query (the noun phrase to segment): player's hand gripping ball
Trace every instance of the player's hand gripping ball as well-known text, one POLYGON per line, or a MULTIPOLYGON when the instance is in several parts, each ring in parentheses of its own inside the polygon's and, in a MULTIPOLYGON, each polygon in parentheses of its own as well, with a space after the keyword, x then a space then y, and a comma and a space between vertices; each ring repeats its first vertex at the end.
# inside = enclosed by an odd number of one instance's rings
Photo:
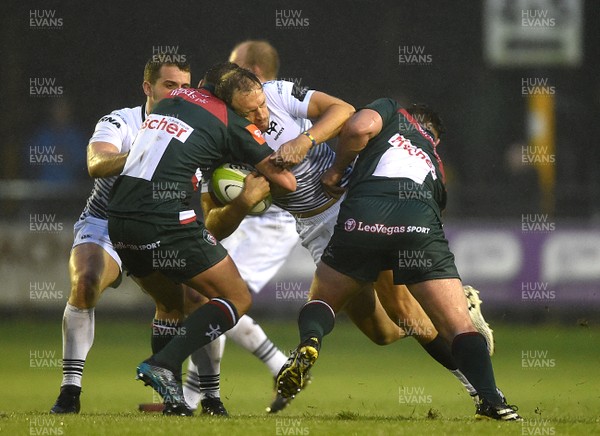
MULTIPOLYGON (((240 164, 225 163, 215 169, 212 176, 212 184, 213 192, 219 201, 225 205, 241 194, 244 184, 245 177, 253 171, 251 167, 240 164)), ((254 206, 249 213, 251 215, 261 215, 272 205, 272 198, 270 194, 254 206)))

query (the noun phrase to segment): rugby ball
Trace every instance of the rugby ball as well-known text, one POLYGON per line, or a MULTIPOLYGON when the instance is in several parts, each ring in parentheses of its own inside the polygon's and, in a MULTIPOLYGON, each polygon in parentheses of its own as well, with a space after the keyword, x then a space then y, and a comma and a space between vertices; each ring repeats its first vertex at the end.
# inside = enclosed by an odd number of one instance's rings
MULTIPOLYGON (((238 196, 239 196, 243 188, 245 177, 252 172, 252 168, 242 164, 225 163, 216 168, 213 173, 211 180, 213 191, 218 200, 224 204, 228 203, 238 196)), ((271 205, 273 201, 270 194, 253 207, 249 213, 251 215, 262 215, 271 205)))

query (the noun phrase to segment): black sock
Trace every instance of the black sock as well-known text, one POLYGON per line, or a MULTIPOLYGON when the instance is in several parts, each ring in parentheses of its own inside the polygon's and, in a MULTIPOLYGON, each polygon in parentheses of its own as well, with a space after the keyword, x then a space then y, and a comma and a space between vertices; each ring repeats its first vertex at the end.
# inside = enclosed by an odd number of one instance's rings
POLYGON ((153 318, 152 327, 151 346, 153 354, 155 354, 162 350, 171 339, 176 336, 181 326, 179 322, 175 321, 154 319, 153 318))
POLYGON ((325 302, 321 300, 312 300, 305 304, 301 310, 299 315, 298 322, 301 343, 311 338, 317 338, 320 346, 323 335, 324 336, 331 332, 334 326, 335 320, 335 315, 333 309, 325 302))
POLYGON ((426 344, 422 344, 423 348, 439 363, 443 366, 450 370, 456 370, 458 366, 452 355, 451 350, 446 341, 438 334, 432 341, 426 344))
POLYGON ((180 367, 185 360, 191 353, 207 344, 231 328, 237 323, 238 317, 237 311, 232 303, 225 299, 219 298, 214 298, 190 314, 186 320, 182 323, 178 333, 161 351, 152 356, 153 360, 172 370, 180 367))
POLYGON ((487 344, 485 339, 480 333, 474 332, 458 334, 454 339, 452 345, 452 353, 457 363, 460 370, 466 377, 476 390, 479 396, 494 404, 500 404, 502 401, 497 391, 494 376, 493 369, 487 349, 487 344))
MULTIPOLYGON (((180 332, 181 324, 177 321, 165 320, 161 320, 154 318, 152 324, 151 347, 153 355, 159 352, 180 332)), ((175 373, 176 377, 181 378, 181 370, 179 366, 179 370, 175 373)))

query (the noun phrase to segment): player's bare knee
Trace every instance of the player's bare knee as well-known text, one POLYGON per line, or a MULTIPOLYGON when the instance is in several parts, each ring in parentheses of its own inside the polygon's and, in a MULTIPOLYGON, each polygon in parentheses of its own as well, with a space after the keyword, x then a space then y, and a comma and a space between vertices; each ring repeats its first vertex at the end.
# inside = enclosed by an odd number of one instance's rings
POLYGON ((183 299, 179 298, 171 298, 165 295, 159 296, 154 295, 153 297, 156 307, 157 312, 175 314, 183 319, 185 311, 185 305, 183 299))
POLYGON ((68 303, 82 309, 90 308, 95 306, 101 292, 100 285, 100 278, 97 274, 85 272, 87 273, 78 274, 73 280, 71 288, 71 292, 68 303))
POLYGON ((204 304, 209 301, 209 299, 192 288, 187 286, 186 285, 184 295, 184 312, 186 316, 194 311, 204 304))
POLYGON ((247 292, 239 293, 234 298, 230 298, 230 300, 234 305, 238 313, 239 318, 246 313, 247 313, 250 308, 252 304, 252 298, 251 294, 247 292))

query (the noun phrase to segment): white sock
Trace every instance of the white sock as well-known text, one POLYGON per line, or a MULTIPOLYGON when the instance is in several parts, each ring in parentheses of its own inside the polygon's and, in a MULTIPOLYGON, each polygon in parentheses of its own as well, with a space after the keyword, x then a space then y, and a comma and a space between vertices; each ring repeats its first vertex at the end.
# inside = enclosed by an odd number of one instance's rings
POLYGON ((458 379, 468 392, 470 396, 474 396, 477 395, 477 391, 475 389, 472 385, 462 373, 459 369, 455 369, 457 370, 450 370, 451 373, 458 379))
POLYGON ((263 330, 253 319, 244 314, 239 320, 237 324, 231 329, 226 332, 225 335, 239 345, 252 353, 266 364, 273 376, 277 374, 288 358, 270 341, 263 330))
POLYGON ((81 382, 84 364, 88 353, 92 346, 94 339, 95 311, 94 308, 86 309, 80 309, 67 303, 64 312, 62 325, 63 347, 63 378, 61 386, 68 385, 75 385, 81 387, 81 382))
POLYGON ((183 386, 184 396, 187 404, 193 409, 197 409, 199 402, 207 397, 220 398, 220 364, 224 352, 225 340, 224 334, 208 344, 192 353, 188 362, 188 370, 186 380, 183 386))

